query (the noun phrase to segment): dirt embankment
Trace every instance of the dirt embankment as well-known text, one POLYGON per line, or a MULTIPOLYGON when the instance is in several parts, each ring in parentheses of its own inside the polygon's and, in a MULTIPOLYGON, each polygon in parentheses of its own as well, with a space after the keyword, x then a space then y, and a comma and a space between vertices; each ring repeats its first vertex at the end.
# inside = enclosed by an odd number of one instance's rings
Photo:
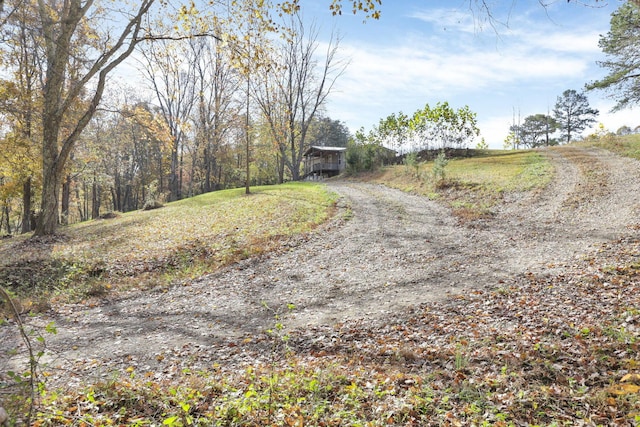
MULTIPOLYGON (((56 324, 59 334, 47 337, 47 364, 74 374, 66 381, 92 379, 129 365, 166 373, 181 366, 208 365, 213 361, 232 364, 253 362, 257 354, 246 351, 239 344, 253 342, 275 323, 275 314, 287 328, 303 328, 361 319, 377 322, 421 304, 477 289, 498 287, 511 277, 527 272, 551 275, 592 249, 594 245, 621 236, 637 221, 640 205, 640 163, 598 149, 565 148, 545 151, 556 167, 556 180, 544 191, 534 194, 510 194, 493 218, 463 226, 439 203, 382 186, 351 182, 332 182, 327 185, 342 196, 337 217, 332 222, 285 253, 244 262, 166 291, 146 293, 91 308, 79 305, 59 307, 52 314, 28 320, 35 325, 56 324)), ((0 329, 1 342, 20 343, 7 326, 0 329)), ((19 361, 5 359, 0 366, 19 361)))

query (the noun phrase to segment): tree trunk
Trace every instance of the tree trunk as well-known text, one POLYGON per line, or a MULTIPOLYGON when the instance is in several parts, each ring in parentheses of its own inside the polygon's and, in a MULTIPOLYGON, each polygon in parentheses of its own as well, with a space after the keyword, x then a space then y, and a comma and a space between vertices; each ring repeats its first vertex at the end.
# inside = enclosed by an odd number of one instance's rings
POLYGON ((53 180, 49 181, 45 180, 43 184, 43 190, 41 208, 41 213, 38 217, 38 222, 36 226, 35 233, 36 236, 42 236, 54 234, 57 228, 58 222, 59 209, 58 202, 59 193, 57 182, 53 180))
POLYGON ((177 200, 183 199, 182 198, 182 186, 183 180, 184 158, 184 150, 180 150, 179 165, 178 183, 177 188, 177 200))
POLYGON ((121 180, 120 173, 116 173, 114 180, 114 186, 112 189, 112 194, 114 209, 114 211, 118 211, 125 212, 123 204, 122 195, 122 184, 121 180))
POLYGON ((278 154, 277 153, 278 180, 277 184, 281 184, 284 182, 285 160, 285 154, 286 153, 282 152, 278 154))
POLYGON ((31 217, 31 213, 32 207, 31 208, 32 191, 31 187, 32 181, 31 177, 28 177, 23 184, 23 207, 22 224, 21 233, 23 234, 32 231, 31 217))
POLYGON ((76 185, 75 189, 76 205, 76 206, 80 220, 81 221, 83 221, 83 217, 82 200, 80 193, 79 185, 76 185))
MULTIPOLYGON (((59 207, 59 194, 61 175, 57 170, 57 160, 58 158, 57 153, 55 155, 45 154, 43 162, 43 183, 41 209, 34 235, 39 236, 51 235, 55 233, 58 225, 59 207)), ((55 142, 50 144, 44 143, 45 150, 53 148, 55 151, 55 142)))
POLYGON ((174 143, 174 145, 171 156, 171 169, 169 181, 170 189, 170 201, 174 201, 178 199, 178 162, 177 143, 174 143))
POLYGON ((245 163, 246 171, 245 190, 245 194, 250 194, 250 153, 251 155, 250 146, 251 144, 250 127, 250 75, 251 74, 247 73, 246 104, 245 131, 246 135, 246 156, 245 163))
POLYGON ((162 160, 162 156, 158 156, 158 183, 159 181, 158 189, 158 193, 161 194, 165 191, 165 185, 163 167, 162 160))
POLYGON ((211 173, 213 168, 212 163, 210 156, 210 148, 205 146, 204 155, 205 178, 203 192, 207 193, 211 191, 211 173))
POLYGON ((115 189, 112 185, 112 187, 110 187, 110 190, 112 202, 112 210, 115 211, 119 211, 117 204, 117 199, 115 189))
POLYGON ((123 210, 124 212, 128 212, 139 207, 137 203, 137 201, 134 205, 132 202, 132 188, 130 184, 127 184, 125 188, 125 192, 123 200, 123 205, 124 209, 123 210))
POLYGON ((100 193, 98 184, 94 176, 94 179, 92 185, 92 208, 91 219, 95 219, 99 218, 100 214, 100 193))
POLYGON ((5 200, 2 210, 2 216, 0 216, 0 234, 2 229, 3 224, 4 224, 8 235, 11 235, 10 217, 9 204, 8 200, 5 200))
POLYGON ((67 175, 63 183, 62 190, 61 215, 62 213, 61 222, 64 226, 69 224, 70 206, 71 180, 71 176, 67 175))

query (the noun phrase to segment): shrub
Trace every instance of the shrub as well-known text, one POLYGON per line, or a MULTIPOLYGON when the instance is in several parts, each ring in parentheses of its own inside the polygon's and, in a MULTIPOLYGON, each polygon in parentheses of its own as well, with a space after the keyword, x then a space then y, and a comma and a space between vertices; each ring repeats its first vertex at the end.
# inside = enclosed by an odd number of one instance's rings
POLYGON ((415 176, 418 177, 419 175, 419 168, 420 166, 417 153, 413 152, 405 155, 404 162, 408 169, 414 169, 415 176))
POLYGON ((389 161, 391 151, 378 144, 368 143, 363 143, 359 144, 355 143, 350 143, 347 148, 346 156, 347 166, 347 171, 350 173, 356 173, 364 171, 372 171, 377 169, 387 162, 389 161))
POLYGON ((437 186, 442 185, 446 180, 446 173, 445 169, 449 162, 444 151, 440 151, 440 152, 434 161, 433 168, 434 181, 435 181, 437 186))

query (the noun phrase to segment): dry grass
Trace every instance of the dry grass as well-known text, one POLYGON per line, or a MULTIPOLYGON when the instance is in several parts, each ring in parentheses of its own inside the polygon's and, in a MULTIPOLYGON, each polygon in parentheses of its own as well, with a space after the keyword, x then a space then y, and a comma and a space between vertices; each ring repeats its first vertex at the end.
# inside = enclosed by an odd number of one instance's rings
POLYGON ((640 160, 640 134, 633 134, 622 136, 607 135, 597 138, 590 138, 585 141, 576 144, 576 145, 589 146, 593 146, 603 148, 623 156, 640 160))
MULTIPOLYGON (((637 332, 640 321, 638 290, 640 244, 636 236, 606 245, 559 276, 522 274, 493 291, 480 291, 424 306, 376 325, 365 320, 300 331, 288 338, 286 356, 274 354, 272 363, 227 371, 217 363, 203 373, 185 369, 173 377, 129 369, 119 377, 71 390, 42 392, 37 425, 152 425, 247 426, 268 425, 381 426, 474 425, 479 426, 560 425, 640 425, 639 341, 637 332)), ((18 257, 7 248, 42 244, 61 260, 106 251, 101 256, 108 277, 117 258, 127 265, 172 254, 192 254, 179 248, 197 236, 206 250, 234 235, 239 249, 241 241, 266 241, 308 229, 327 217, 333 200, 317 187, 300 186, 278 194, 279 188, 250 197, 229 193, 211 195, 222 199, 184 201, 154 212, 129 214, 110 221, 83 224, 69 229, 57 241, 0 243, 0 256, 18 257), (123 253, 132 239, 128 233, 148 243, 137 242, 149 255, 123 253)), ((546 185, 552 174, 548 162, 536 152, 518 152, 484 158, 451 161, 447 168, 448 180, 438 188, 429 178, 430 164, 422 165, 418 178, 405 167, 388 168, 364 178, 455 203, 469 203, 469 212, 478 212, 480 200, 497 203, 505 192, 530 190, 546 185)), ((245 341, 237 351, 264 352, 264 347, 245 341)), ((261 337, 267 347, 279 337, 261 337)), ((184 366, 181 355, 175 366, 184 366)))
POLYGON ((433 174, 433 161, 421 163, 417 169, 406 166, 393 166, 384 168, 379 171, 365 175, 359 178, 387 185, 405 191, 427 196, 445 201, 453 210, 455 215, 463 221, 468 221, 492 215, 492 208, 503 200, 504 193, 513 192, 528 191, 546 186, 553 177, 553 167, 542 153, 535 151, 490 151, 485 155, 471 158, 451 159, 445 168, 445 177, 443 181, 435 182, 433 174))

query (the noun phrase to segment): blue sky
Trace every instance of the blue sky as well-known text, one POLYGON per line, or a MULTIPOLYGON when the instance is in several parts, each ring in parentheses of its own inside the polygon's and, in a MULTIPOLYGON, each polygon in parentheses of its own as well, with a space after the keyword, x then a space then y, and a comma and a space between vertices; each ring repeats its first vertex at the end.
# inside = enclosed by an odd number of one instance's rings
MULTIPOLYGON (((603 77, 607 72, 595 63, 604 58, 598 46, 599 36, 609 30, 610 14, 623 3, 619 0, 599 1, 596 8, 583 3, 597 4, 589 0, 568 3, 564 0, 545 0, 547 7, 542 7, 538 0, 488 0, 498 24, 493 27, 469 10, 469 0, 383 0, 381 20, 364 22, 362 16, 344 15, 334 19, 326 10, 328 1, 312 0, 305 7, 305 15, 315 17, 327 33, 334 24, 342 37, 340 55, 351 62, 338 81, 327 106, 327 114, 332 118, 344 121, 353 132, 363 126, 368 131, 381 118, 400 111, 410 114, 425 105, 447 100, 455 108, 467 105, 477 114, 481 134, 492 148, 501 148, 514 114, 523 117, 552 110, 557 98, 566 89, 582 90, 586 83, 603 77)), ((614 103, 604 92, 587 92, 591 106, 600 110, 599 122, 613 132, 623 125, 634 127, 640 124, 637 110, 627 110, 614 114, 609 113, 614 103)))

